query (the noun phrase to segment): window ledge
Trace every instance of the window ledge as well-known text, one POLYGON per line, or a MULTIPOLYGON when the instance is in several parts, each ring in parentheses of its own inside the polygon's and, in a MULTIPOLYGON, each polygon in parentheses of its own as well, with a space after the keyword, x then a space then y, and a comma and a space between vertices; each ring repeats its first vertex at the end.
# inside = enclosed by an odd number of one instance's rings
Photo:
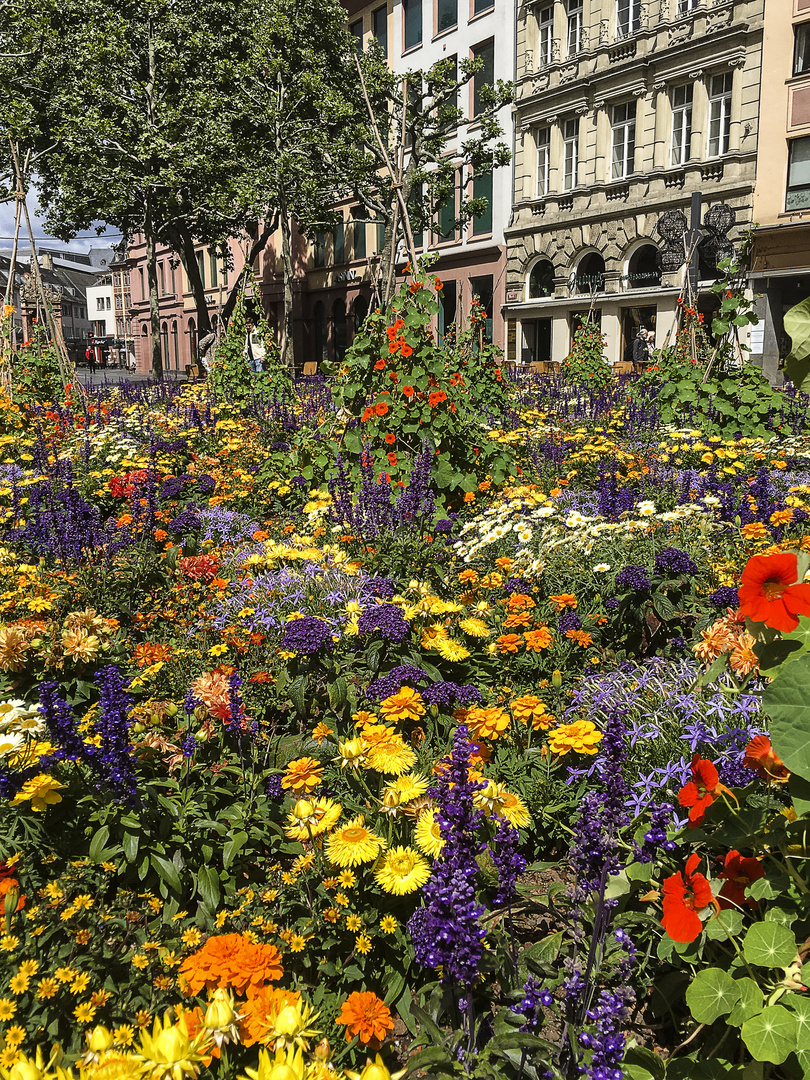
POLYGON ((468 25, 478 21, 492 14, 495 9, 494 1, 491 7, 481 12, 472 15, 468 21, 468 25))
POLYGON ((434 42, 445 38, 458 30, 458 22, 456 24, 438 32, 432 37, 431 41, 434 42))
POLYGON ((419 42, 418 44, 411 46, 404 50, 401 54, 403 56, 407 56, 412 54, 423 47, 423 42, 419 42))

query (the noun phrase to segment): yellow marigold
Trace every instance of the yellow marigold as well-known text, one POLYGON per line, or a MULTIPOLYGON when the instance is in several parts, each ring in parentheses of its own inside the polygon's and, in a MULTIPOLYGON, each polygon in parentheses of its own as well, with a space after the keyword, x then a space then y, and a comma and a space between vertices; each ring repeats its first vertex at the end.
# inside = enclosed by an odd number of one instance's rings
POLYGON ((560 725, 549 734, 549 749, 554 754, 563 756, 570 751, 591 755, 597 754, 598 744, 603 737, 602 732, 589 720, 579 720, 571 724, 560 725))
POLYGON ((742 537, 746 539, 766 539, 770 534, 766 526, 760 522, 752 522, 742 527, 741 532, 742 537))
POLYGON ((466 722, 474 739, 487 738, 495 740, 510 726, 510 717, 506 711, 498 707, 474 707, 468 710, 466 722))
POLYGON ((364 817, 360 814, 343 826, 335 829, 329 836, 326 843, 326 853, 330 863, 343 867, 354 866, 373 861, 385 845, 384 839, 366 827, 364 817))
POLYGON ((548 729, 555 718, 549 713, 545 704, 540 698, 534 695, 524 695, 513 700, 511 704, 512 713, 517 720, 528 725, 530 722, 534 730, 548 729))
POLYGON ((62 801, 60 791, 64 790, 66 786, 54 778, 44 773, 38 775, 25 783, 12 801, 12 805, 17 805, 30 800, 32 809, 36 812, 44 811, 47 806, 56 804, 62 801))
POLYGON ((410 687, 404 686, 399 692, 384 700, 380 706, 380 710, 385 720, 389 722, 396 722, 404 720, 417 720, 426 713, 424 703, 420 694, 410 687))
POLYGON ((789 524, 793 521, 793 509, 784 509, 772 513, 769 518, 770 523, 775 526, 779 526, 789 524))
POLYGON ((291 791, 296 794, 308 793, 321 784, 323 777, 322 767, 318 761, 310 757, 304 757, 289 762, 281 782, 282 787, 291 791))

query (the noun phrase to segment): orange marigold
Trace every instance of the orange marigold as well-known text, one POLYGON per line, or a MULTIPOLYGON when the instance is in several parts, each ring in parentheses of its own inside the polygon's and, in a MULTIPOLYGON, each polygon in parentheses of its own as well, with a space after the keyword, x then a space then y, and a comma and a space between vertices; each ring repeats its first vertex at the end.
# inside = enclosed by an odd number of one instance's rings
POLYGON ((256 944, 239 933, 210 936, 201 949, 187 958, 179 970, 186 978, 192 993, 198 993, 203 989, 232 988, 241 994, 249 986, 256 986, 279 979, 283 973, 280 954, 272 944, 256 944))
POLYGON ((552 642, 552 632, 546 627, 542 627, 536 630, 527 632, 523 635, 527 652, 534 651, 539 651, 549 648, 552 642))
POLYGON ((241 1041, 248 1047, 264 1040, 273 1027, 278 1016, 287 1006, 297 1006, 301 995, 296 991, 264 985, 248 987, 247 1001, 240 1008, 243 1017, 240 1027, 241 1041))
POLYGON ((521 635, 514 634, 500 635, 496 640, 497 651, 502 654, 507 653, 516 653, 521 642, 521 635))
POLYGON ((360 1042, 374 1049, 378 1049, 387 1032, 393 1030, 394 1024, 390 1011, 383 1001, 372 992, 353 992, 343 1004, 340 1013, 335 1022, 346 1026, 346 1040, 351 1041, 356 1035, 360 1042))

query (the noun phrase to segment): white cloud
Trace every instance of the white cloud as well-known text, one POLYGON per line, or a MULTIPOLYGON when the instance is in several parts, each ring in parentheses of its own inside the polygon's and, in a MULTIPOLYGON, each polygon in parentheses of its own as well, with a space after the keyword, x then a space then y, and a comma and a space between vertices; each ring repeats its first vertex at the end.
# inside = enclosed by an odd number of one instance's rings
MULTIPOLYGON (((28 201, 28 209, 35 240, 53 246, 81 252, 85 252, 94 247, 102 247, 111 244, 117 244, 121 237, 113 229, 110 236, 97 236, 95 232, 84 232, 67 244, 48 236, 44 230, 44 216, 38 213, 35 197, 31 195, 28 201)), ((14 200, 0 204, 0 249, 9 248, 13 241, 15 214, 15 205, 14 200)), ((19 241, 27 246, 28 235, 24 217, 22 218, 19 241)))

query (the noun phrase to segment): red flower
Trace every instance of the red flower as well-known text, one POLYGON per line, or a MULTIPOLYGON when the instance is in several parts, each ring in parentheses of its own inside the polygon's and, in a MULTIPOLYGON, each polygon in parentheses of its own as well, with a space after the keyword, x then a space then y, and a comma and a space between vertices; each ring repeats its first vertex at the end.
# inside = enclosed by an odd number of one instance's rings
POLYGON ((390 407, 384 402, 378 402, 374 409, 378 417, 382 417, 386 415, 390 407))
POLYGON ((396 341, 392 341, 389 345, 389 354, 395 354, 398 350, 400 346, 400 342, 396 341))
POLYGON ((689 817, 691 827, 695 827, 703 821, 705 811, 712 803, 716 795, 728 789, 719 783, 718 773, 714 765, 709 761, 701 758, 698 753, 694 753, 691 765, 692 779, 678 792, 678 801, 681 806, 690 808, 689 817))
POLYGON ((439 290, 443 289, 443 284, 439 277, 434 277, 434 286, 435 290, 439 291, 439 290))
POLYGON ((395 434, 389 433, 385 435, 384 441, 389 445, 393 445, 396 440, 395 434))
POLYGON ((683 875, 679 872, 665 879, 662 886, 663 900, 663 916, 661 924, 669 937, 676 942, 688 943, 694 941, 701 932, 703 923, 697 913, 711 904, 717 904, 705 875, 694 872, 699 862, 699 856, 694 852, 687 861, 683 875))
POLYGON ((397 458, 395 453, 388 453, 387 458, 390 466, 394 468, 397 464, 397 458))
POLYGON ((367 407, 364 411, 361 417, 361 421, 366 422, 370 420, 374 415, 374 409, 371 407, 367 407))
POLYGON ((745 617, 781 631, 793 631, 798 625, 798 615, 810 615, 810 584, 797 583, 798 571, 796 554, 779 553, 768 556, 761 555, 750 558, 743 572, 739 592, 740 610, 745 617))
POLYGON ((414 387, 409 385, 405 385, 402 390, 402 391, 405 396, 411 398, 414 394, 414 387))
POLYGON ((377 360, 374 366, 374 370, 384 370, 386 366, 386 361, 382 358, 377 360))
POLYGON ((723 909, 746 906, 753 908, 758 907, 757 901, 745 897, 745 890, 751 883, 764 877, 765 871, 761 864, 756 858, 748 857, 742 857, 738 851, 732 850, 726 854, 724 870, 718 875, 726 880, 718 895, 719 907, 723 909))
POLYGON ((743 761, 743 765, 757 772, 760 777, 768 782, 786 783, 790 776, 790 772, 773 749, 769 737, 765 735, 760 735, 753 738, 746 748, 743 761))
POLYGON ((412 347, 403 341, 402 340, 400 351, 402 357, 406 358, 412 355, 413 351, 412 347))

